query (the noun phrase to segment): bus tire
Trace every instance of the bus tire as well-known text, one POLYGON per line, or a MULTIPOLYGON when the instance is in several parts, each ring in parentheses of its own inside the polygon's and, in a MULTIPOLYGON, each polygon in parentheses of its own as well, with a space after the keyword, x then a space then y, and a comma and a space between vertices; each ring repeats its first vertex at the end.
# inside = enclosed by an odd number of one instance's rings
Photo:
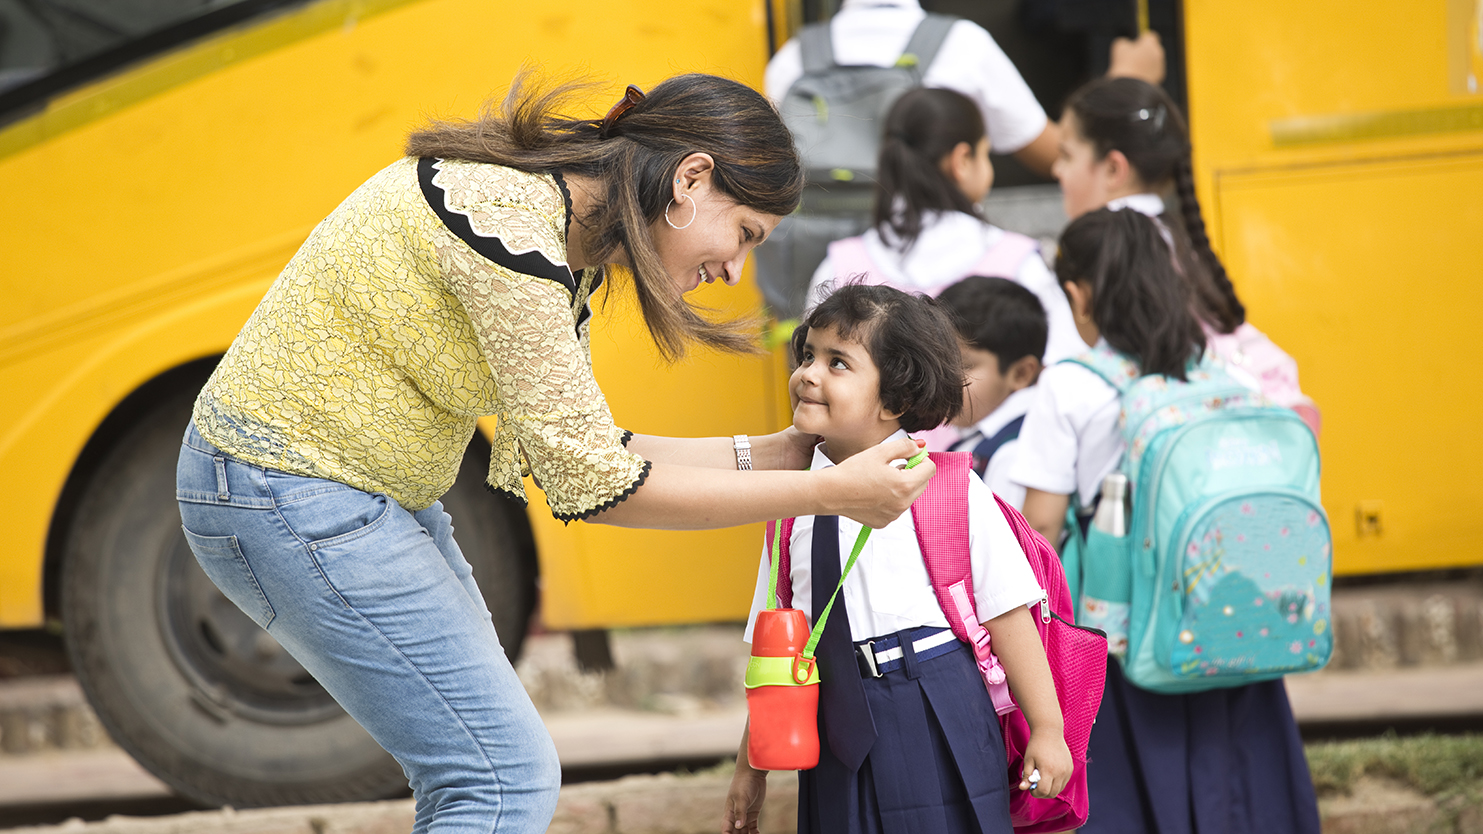
MULTIPOLYGON (((64 546, 61 585, 63 625, 72 668, 105 728, 120 746, 180 795, 205 806, 252 807, 373 800, 405 795, 409 787, 401 769, 275 641, 232 604, 205 577, 185 543, 174 495, 175 465, 195 391, 165 397, 113 445, 80 497, 64 546)), ((518 654, 535 600, 535 564, 528 526, 518 508, 483 489, 488 448, 476 437, 462 468, 458 482, 445 501, 459 526, 456 535, 490 605, 501 641, 512 658, 518 654)))

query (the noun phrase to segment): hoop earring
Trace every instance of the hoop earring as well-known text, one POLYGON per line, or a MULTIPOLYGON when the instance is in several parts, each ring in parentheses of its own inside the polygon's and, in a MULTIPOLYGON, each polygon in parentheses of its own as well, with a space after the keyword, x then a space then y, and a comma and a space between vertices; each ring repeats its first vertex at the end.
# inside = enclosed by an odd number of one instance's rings
MULTIPOLYGON (((673 228, 677 230, 683 230, 689 228, 693 223, 698 213, 698 206, 694 203, 693 198, 689 200, 692 206, 692 217, 685 225, 681 226, 674 224, 670 218, 668 213, 670 208, 674 205, 675 201, 672 197, 664 212, 664 216, 667 223, 673 228)), ((681 199, 685 199, 684 195, 681 195, 681 199)))

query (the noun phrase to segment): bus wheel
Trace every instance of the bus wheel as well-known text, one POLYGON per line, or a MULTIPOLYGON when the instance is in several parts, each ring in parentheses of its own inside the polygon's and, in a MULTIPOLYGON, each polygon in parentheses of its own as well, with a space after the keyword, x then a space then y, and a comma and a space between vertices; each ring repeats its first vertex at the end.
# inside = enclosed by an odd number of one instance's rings
MULTIPOLYGON (((209 806, 247 807, 370 800, 405 795, 408 783, 398 764, 375 743, 269 634, 233 606, 202 573, 184 539, 174 495, 174 467, 194 396, 191 391, 161 400, 155 410, 115 442, 84 492, 65 545, 62 581, 63 621, 72 667, 102 722, 116 742, 180 795, 209 806)), ((456 537, 473 566, 508 654, 518 653, 535 599, 535 566, 528 528, 518 509, 486 492, 482 485, 488 452, 476 442, 446 503, 458 526, 456 537)))

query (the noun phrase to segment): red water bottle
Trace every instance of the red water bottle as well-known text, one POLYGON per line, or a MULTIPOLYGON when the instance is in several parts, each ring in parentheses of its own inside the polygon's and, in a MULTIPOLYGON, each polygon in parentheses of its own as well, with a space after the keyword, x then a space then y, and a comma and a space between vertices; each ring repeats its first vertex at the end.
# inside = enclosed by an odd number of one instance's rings
POLYGON ((787 608, 760 610, 754 627, 752 649, 745 680, 749 716, 748 763, 758 770, 810 770, 818 764, 820 752, 817 724, 819 678, 814 659, 802 656, 811 632, 802 610, 787 608))

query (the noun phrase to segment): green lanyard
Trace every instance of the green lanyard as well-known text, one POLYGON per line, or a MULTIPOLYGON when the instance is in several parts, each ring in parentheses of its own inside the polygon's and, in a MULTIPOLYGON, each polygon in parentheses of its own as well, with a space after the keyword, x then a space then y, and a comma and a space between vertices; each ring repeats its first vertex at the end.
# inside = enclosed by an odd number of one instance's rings
MULTIPOLYGON (((804 661, 813 661, 815 650, 824 630, 829 614, 836 599, 842 590, 845 581, 860 554, 873 528, 862 525, 843 570, 839 581, 823 611, 818 613, 802 655, 804 661)), ((774 526, 768 593, 768 608, 777 607, 777 584, 779 580, 779 564, 781 559, 782 521, 776 520, 774 526)), ((906 468, 914 468, 929 455, 924 447, 906 461, 906 468)))

